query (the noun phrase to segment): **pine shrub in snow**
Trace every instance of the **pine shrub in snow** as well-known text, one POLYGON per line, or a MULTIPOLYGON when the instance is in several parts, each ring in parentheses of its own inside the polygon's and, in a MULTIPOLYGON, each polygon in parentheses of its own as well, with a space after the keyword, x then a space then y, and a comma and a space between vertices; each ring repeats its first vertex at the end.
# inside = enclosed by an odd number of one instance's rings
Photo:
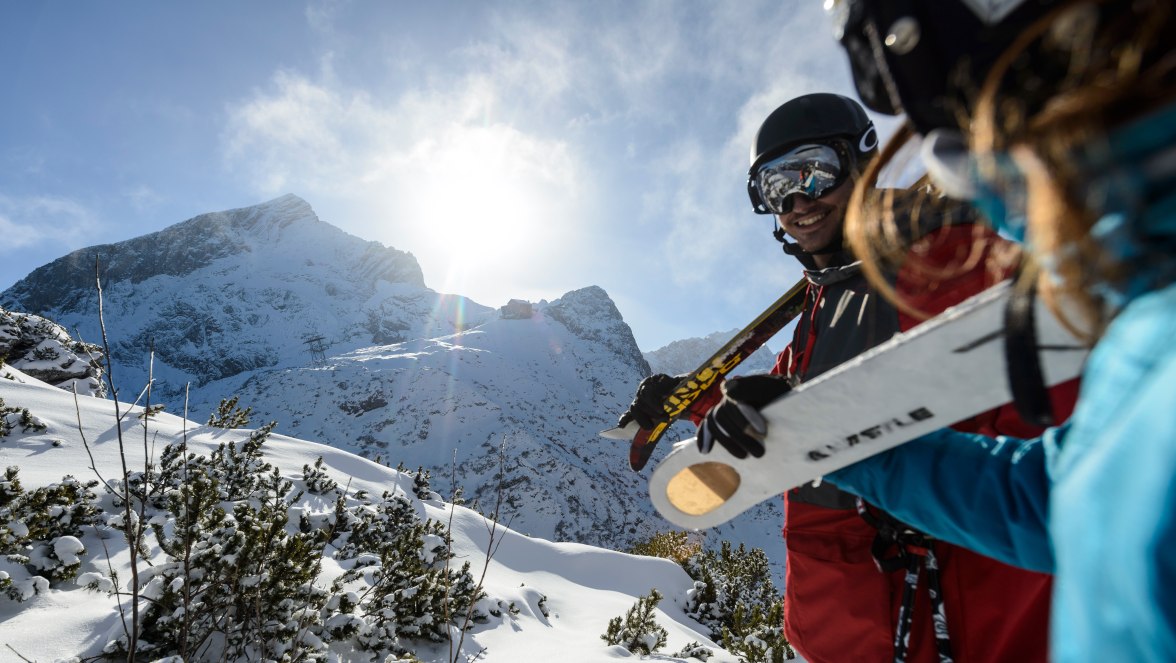
MULTIPOLYGON (((381 654, 400 638, 420 638, 442 643, 450 638, 450 625, 463 619, 469 609, 485 595, 478 589, 466 562, 458 572, 447 568, 451 557, 444 527, 436 521, 421 522, 416 513, 414 504, 404 495, 385 493, 379 502, 347 511, 344 522, 336 522, 337 537, 333 542, 338 548, 335 559, 352 562, 352 567, 335 582, 332 591, 344 596, 352 584, 361 581, 368 586, 357 601, 348 601, 360 609, 363 619, 354 623, 360 647, 381 654)), ((488 615, 475 609, 475 619, 484 621, 488 615)), ((394 647, 388 653, 398 653, 394 647)))
MULTIPOLYGON (((349 499, 328 476, 321 458, 302 475, 317 490, 336 492, 334 510, 307 516, 301 492, 264 459, 261 451, 273 425, 253 431, 245 441, 223 443, 206 458, 174 446, 163 451, 158 468, 130 477, 131 494, 146 501, 151 535, 164 557, 140 569, 138 602, 140 625, 135 654, 149 661, 174 657, 187 661, 325 661, 331 642, 340 642, 384 658, 411 660, 411 640, 445 641, 482 595, 466 567, 450 571, 446 533, 439 522, 422 522, 415 503, 403 494, 386 493, 380 501, 349 499), (331 585, 320 577, 322 559, 333 552, 345 572, 331 585)), ((125 659, 130 646, 121 623, 108 637, 106 656, 125 659)), ((128 595, 121 598, 125 624, 132 622, 128 595)), ((0 497, 14 491, 0 482, 0 497)), ((109 521, 121 526, 121 512, 109 521)))
POLYGON ((747 663, 774 663, 796 657, 783 633, 782 623, 782 598, 771 581, 768 559, 761 549, 747 549, 742 543, 736 549, 727 541, 722 542, 719 550, 706 550, 686 532, 668 531, 659 533, 631 548, 632 553, 669 559, 679 563, 694 581, 694 587, 687 592, 684 606, 687 614, 707 628, 712 639, 747 663))
POLYGON ((246 428, 249 424, 252 407, 240 408, 238 404, 239 397, 234 396, 230 399, 222 399, 216 411, 212 413, 206 425, 220 428, 231 429, 246 428))
POLYGON ((272 422, 250 433, 249 437, 238 449, 235 443, 221 444, 210 456, 209 472, 218 482, 222 499, 230 501, 239 500, 251 495, 257 488, 263 474, 271 469, 270 465, 264 461, 260 448, 277 423, 272 422))
MULTIPOLYGON (((175 655, 187 660, 281 660, 287 656, 307 661, 325 661, 326 643, 320 638, 322 614, 329 593, 312 583, 319 574, 325 537, 321 531, 289 532, 289 511, 302 495, 275 468, 260 460, 260 449, 269 429, 262 429, 252 435, 240 453, 233 444, 221 446, 209 461, 178 468, 187 459, 183 453, 168 453, 159 476, 186 477, 185 482, 167 487, 165 511, 151 518, 150 525, 156 541, 168 559, 148 567, 139 573, 141 630, 136 651, 154 658, 175 655), (226 508, 226 496, 231 494, 231 512, 226 508)), ((108 654, 125 656, 128 646, 125 636, 115 638, 105 647, 108 654)))
POLYGON ((781 663, 785 660, 795 658, 795 654, 782 632, 783 619, 781 602, 777 601, 769 607, 757 606, 750 608, 738 607, 731 619, 731 626, 724 627, 721 642, 723 647, 747 663, 781 663))
POLYGON ((324 467, 324 459, 320 456, 316 461, 313 467, 309 465, 304 465, 303 470, 303 479, 307 492, 317 495, 324 495, 328 493, 339 493, 339 488, 338 483, 328 475, 324 467))
POLYGON ((694 588, 688 592, 685 608, 688 615, 709 628, 711 637, 749 663, 775 662, 796 657, 782 631, 782 597, 776 590, 771 580, 768 560, 762 549, 748 549, 742 544, 734 549, 730 542, 723 541, 719 551, 702 550, 687 561, 684 568, 695 581, 694 588))
POLYGON ((640 598, 636 604, 627 612, 623 619, 619 617, 613 618, 608 625, 606 632, 601 637, 608 645, 621 645, 630 652, 647 655, 666 645, 668 632, 656 622, 654 612, 663 597, 656 589, 651 589, 649 594, 640 598))
POLYGON ((422 467, 418 467, 414 475, 413 490, 414 494, 418 499, 423 500, 437 499, 440 497, 430 489, 431 473, 422 467))
POLYGON ((38 432, 46 430, 45 424, 31 414, 27 408, 10 407, 5 404, 4 400, 0 397, 0 437, 6 437, 19 427, 22 432, 38 432))
POLYGON ((20 486, 17 467, 9 467, 0 481, 0 552, 11 562, 23 565, 26 575, 16 578, 5 576, 0 582, 0 587, 10 599, 21 601, 48 587, 77 577, 85 550, 80 540, 84 528, 96 522, 99 513, 93 488, 97 485, 96 481, 84 483, 67 476, 59 483, 27 492, 20 486))

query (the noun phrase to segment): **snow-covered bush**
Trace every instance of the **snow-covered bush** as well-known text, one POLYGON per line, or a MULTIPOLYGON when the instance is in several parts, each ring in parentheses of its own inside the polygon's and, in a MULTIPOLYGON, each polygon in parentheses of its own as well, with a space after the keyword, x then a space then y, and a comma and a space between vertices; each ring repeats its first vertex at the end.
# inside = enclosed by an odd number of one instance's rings
POLYGON ((438 499, 439 495, 433 492, 430 487, 431 477, 431 473, 422 467, 419 467, 414 474, 413 489, 413 493, 418 499, 423 500, 438 499))
POLYGON ((261 450, 262 445, 277 424, 272 422, 251 432, 248 439, 243 442, 239 450, 234 442, 219 445, 211 455, 208 470, 217 481, 222 499, 230 501, 239 500, 251 495, 257 490, 262 476, 273 468, 264 461, 261 450))
MULTIPOLYGON (((377 653, 400 653, 394 648, 389 651, 386 644, 404 638, 420 638, 440 642, 449 639, 451 625, 462 621, 469 609, 483 597, 466 564, 457 572, 449 568, 450 553, 445 528, 436 521, 421 522, 413 504, 406 496, 386 492, 379 502, 346 511, 342 522, 336 522, 336 559, 353 562, 352 567, 335 582, 332 592, 343 596, 355 582, 367 585, 362 600, 355 604, 362 621, 357 638, 362 648, 377 653)), ((475 609, 475 618, 484 621, 487 615, 475 609)))
POLYGON ((653 613, 663 597, 654 587, 648 595, 641 597, 635 605, 628 610, 624 618, 616 617, 611 620, 605 633, 600 638, 610 645, 620 645, 631 652, 648 655, 666 645, 668 632, 657 623, 653 613))
POLYGON ((19 427, 22 432, 43 431, 47 428, 44 423, 30 413, 29 409, 7 406, 2 398, 0 398, 0 437, 7 436, 19 427))
POLYGON ((317 495, 323 495, 329 493, 339 493, 339 488, 338 483, 333 479, 329 475, 324 468, 324 459, 320 456, 316 461, 313 467, 309 465, 304 465, 303 470, 303 479, 307 492, 317 495))
POLYGON ((27 492, 20 486, 17 467, 9 467, 0 481, 0 554, 6 555, 9 561, 25 565, 29 578, 5 578, 8 597, 21 601, 32 595, 26 590, 42 585, 35 578, 43 578, 45 587, 77 577, 85 550, 79 539, 83 534, 83 528, 95 522, 99 513, 93 488, 97 485, 96 481, 84 483, 68 476, 59 483, 27 492))
MULTIPOLYGON (((327 643, 322 639, 322 611, 329 594, 314 584, 320 570, 325 537, 321 531, 289 532, 289 511, 302 495, 275 468, 261 460, 260 448, 269 432, 268 426, 252 434, 240 452, 233 443, 219 447, 207 461, 172 450, 163 456, 159 477, 169 477, 165 496, 166 510, 149 519, 153 535, 167 559, 140 572, 139 581, 141 631, 136 650, 155 658, 174 655, 189 660, 284 660, 324 661, 327 643)), ((126 655, 126 637, 116 637, 106 645, 106 654, 126 655)))
POLYGON ((757 606, 750 608, 738 607, 731 618, 731 625, 724 627, 721 642, 724 648, 739 657, 740 661, 748 663, 781 663, 785 660, 795 658, 795 654, 783 633, 783 625, 782 602, 775 602, 769 607, 757 606))
POLYGON ((695 583, 685 596, 684 607, 687 614, 707 628, 711 637, 747 663, 774 663, 796 657, 782 632, 782 597, 773 586, 767 555, 759 548, 749 550, 741 543, 736 549, 727 541, 722 541, 719 550, 704 550, 699 542, 686 532, 667 531, 655 534, 650 539, 636 544, 630 549, 631 553, 670 559, 680 564, 695 583))
POLYGON ((701 550, 687 561, 684 568, 695 581, 694 588, 688 592, 685 607, 687 614, 708 628, 713 638, 748 663, 775 662, 796 657, 782 632, 782 598, 772 583, 767 555, 759 548, 748 550, 742 543, 736 548, 724 540, 718 550, 701 550))
MULTIPOLYGON (((461 571, 450 570, 447 535, 440 523, 421 520, 415 503, 406 495, 386 493, 379 502, 345 496, 335 484, 335 511, 307 515, 300 491, 263 458, 262 449, 273 425, 252 432, 246 441, 222 443, 207 459, 171 446, 162 453, 159 467, 131 481, 132 494, 145 496, 150 507, 146 515, 155 540, 167 558, 140 571, 138 604, 141 628, 136 652, 153 660, 176 655, 187 661, 220 660, 234 661, 275 660, 325 661, 331 642, 345 642, 383 657, 411 657, 411 639, 444 641, 484 593, 478 591, 466 564, 461 571), (329 544, 346 572, 328 587, 319 572, 329 544)), ((324 491, 330 484, 321 460, 304 468, 303 477, 324 491)), ((122 627, 113 631, 105 651, 108 656, 126 656, 128 645, 122 627)))
POLYGON ((234 396, 229 399, 222 399, 216 411, 211 414, 206 425, 219 428, 232 429, 247 428, 250 422, 251 407, 242 408, 238 406, 239 396, 234 396))

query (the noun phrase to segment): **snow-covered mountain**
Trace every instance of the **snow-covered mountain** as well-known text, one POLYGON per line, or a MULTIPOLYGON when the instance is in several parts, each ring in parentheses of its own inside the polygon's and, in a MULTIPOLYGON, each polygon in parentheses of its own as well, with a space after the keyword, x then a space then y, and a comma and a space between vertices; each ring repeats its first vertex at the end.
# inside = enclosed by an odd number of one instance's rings
MULTIPOLYGON (((0 307, 49 317, 89 341, 100 339, 93 265, 98 260, 116 384, 122 394, 139 393, 153 369, 156 387, 151 399, 182 415, 185 385, 190 383, 189 418, 204 422, 222 398, 234 395, 253 410, 254 425, 276 419, 278 432, 320 441, 386 464, 428 469, 443 496, 461 486, 467 500, 491 501, 502 486, 516 530, 551 540, 568 540, 620 549, 670 526, 651 508, 645 478, 628 470, 626 447, 596 434, 612 425, 650 369, 616 306, 600 287, 582 288, 550 302, 513 302, 499 310, 427 288, 412 255, 359 239, 319 220, 305 201, 289 194, 263 205, 203 215, 134 240, 79 250, 37 270, 0 295, 0 307), (153 341, 155 354, 151 365, 147 348, 153 341), (498 477, 501 454, 506 471, 498 477)), ((764 548, 779 572, 783 563, 779 505, 772 502, 707 535, 764 548)))
POLYGON ((446 297, 425 289, 420 268, 413 255, 356 238, 318 219, 308 204, 297 196, 288 195, 254 207, 205 214, 139 238, 79 250, 39 268, 0 295, 0 308, 42 315, 80 333, 85 341, 99 340, 95 270, 97 264, 104 291, 106 322, 123 385, 137 389, 146 382, 149 344, 154 343, 159 396, 176 398, 188 381, 197 386, 258 369, 307 363, 308 338, 321 337, 329 352, 447 333, 487 318, 493 311, 460 297, 446 297))
MULTIPOLYGON (((725 332, 716 332, 703 337, 688 338, 674 341, 658 349, 643 353, 653 373, 664 373, 670 375, 680 375, 692 371, 737 334, 740 329, 733 329, 725 332)), ((736 375, 764 373, 771 371, 775 362, 775 354, 764 345, 742 362, 731 374, 736 375)))

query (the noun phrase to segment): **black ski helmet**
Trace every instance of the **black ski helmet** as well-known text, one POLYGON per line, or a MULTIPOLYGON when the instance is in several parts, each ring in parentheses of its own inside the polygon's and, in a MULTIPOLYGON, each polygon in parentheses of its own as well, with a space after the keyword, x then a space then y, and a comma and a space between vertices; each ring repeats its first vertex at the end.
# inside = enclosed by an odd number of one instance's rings
POLYGON ((837 0, 825 0, 825 6, 832 19, 834 36, 842 45, 848 57, 859 96, 869 109, 892 116, 904 112, 919 133, 925 134, 937 128, 959 128, 960 111, 971 108, 975 92, 995 61, 1028 25, 1062 4, 1062 0, 837 0))
POLYGON ((764 121, 754 137, 750 152, 750 165, 748 173, 748 190, 755 213, 771 214, 752 182, 759 166, 794 147, 808 143, 830 143, 847 159, 850 168, 859 168, 877 153, 878 139, 875 127, 859 103, 849 98, 831 93, 815 93, 794 98, 775 109, 764 121))

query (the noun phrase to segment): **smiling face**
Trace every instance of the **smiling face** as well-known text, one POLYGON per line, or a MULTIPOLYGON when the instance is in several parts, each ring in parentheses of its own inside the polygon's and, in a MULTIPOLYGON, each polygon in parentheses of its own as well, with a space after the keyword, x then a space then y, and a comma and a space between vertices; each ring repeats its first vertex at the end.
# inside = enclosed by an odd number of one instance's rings
POLYGON ((841 231, 849 199, 854 187, 854 179, 851 177, 817 199, 813 199, 803 194, 794 194, 791 212, 776 215, 778 224, 804 251, 813 255, 814 260, 818 266, 825 267, 831 259, 831 254, 818 252, 833 248, 832 244, 841 242, 841 231))

